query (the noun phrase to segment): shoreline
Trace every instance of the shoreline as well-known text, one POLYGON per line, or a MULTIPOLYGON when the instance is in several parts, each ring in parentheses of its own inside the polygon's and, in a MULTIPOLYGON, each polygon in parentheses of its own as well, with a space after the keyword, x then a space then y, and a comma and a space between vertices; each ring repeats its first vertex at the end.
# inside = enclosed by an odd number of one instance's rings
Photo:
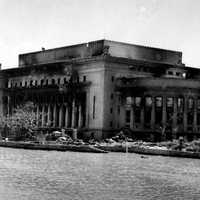
POLYGON ((42 144, 30 142, 25 142, 5 141, 0 141, 0 147, 13 148, 17 148, 35 150, 57 151, 64 151, 62 152, 69 151, 79 152, 96 153, 107 153, 111 152, 126 153, 133 153, 147 155, 163 156, 174 157, 189 158, 200 159, 200 152, 184 151, 168 149, 165 147, 151 146, 147 146, 135 144, 130 145, 122 144, 117 143, 117 144, 112 145, 108 144, 94 145, 82 144, 78 145, 72 144, 42 144))

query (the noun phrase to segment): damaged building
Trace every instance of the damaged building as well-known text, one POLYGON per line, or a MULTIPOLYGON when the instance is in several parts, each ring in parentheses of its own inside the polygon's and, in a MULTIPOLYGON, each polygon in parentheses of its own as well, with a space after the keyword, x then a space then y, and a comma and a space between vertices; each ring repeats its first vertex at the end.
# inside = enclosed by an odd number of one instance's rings
POLYGON ((1 86, 0 97, 0 110, 4 115, 12 113, 13 108, 25 101, 32 101, 36 107, 35 112, 37 113, 38 127, 44 130, 67 128, 76 128, 81 137, 86 137, 93 134, 95 138, 106 138, 124 128, 128 129, 134 135, 140 138, 147 137, 153 134, 166 133, 166 139, 175 138, 182 134, 194 137, 200 133, 200 70, 195 68, 185 66, 182 62, 182 52, 154 48, 106 40, 98 40, 98 41, 52 49, 29 53, 19 55, 19 68, 4 69, 0 71, 0 82, 1 86))

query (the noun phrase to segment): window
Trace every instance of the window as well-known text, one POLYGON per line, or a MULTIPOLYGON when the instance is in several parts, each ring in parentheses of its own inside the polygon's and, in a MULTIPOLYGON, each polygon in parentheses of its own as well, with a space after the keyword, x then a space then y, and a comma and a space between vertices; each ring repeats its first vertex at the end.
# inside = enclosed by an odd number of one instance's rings
POLYGON ((112 92, 110 98, 113 99, 113 95, 114 96, 112 92))
POLYGON ((168 71, 168 75, 173 75, 173 72, 172 71, 168 71))
POLYGON ((110 127, 114 126, 113 125, 113 122, 111 120, 110 122, 110 127))
POLYGON ((52 79, 52 85, 56 84, 55 83, 55 79, 52 79))
POLYGON ((110 108, 110 112, 112 115, 113 111, 113 110, 114 109, 110 108))
POLYGON ((60 78, 58 78, 57 81, 58 84, 60 84, 60 78))
POLYGON ((118 106, 118 111, 117 111, 119 115, 120 113, 120 106, 118 106))
POLYGON ((35 80, 35 86, 37 86, 37 80, 35 80))
POLYGON ((130 124, 130 120, 131 114, 130 110, 126 110, 126 124, 130 124))
POLYGON ((46 85, 48 85, 48 78, 46 81, 46 85))
POLYGON ((25 81, 25 87, 27 87, 27 81, 25 81))
POLYGON ((83 76, 83 82, 87 81, 86 80, 86 76, 83 76))
POLYGON ((198 98, 197 101, 197 107, 199 111, 200 109, 200 98, 198 98))
POLYGON ((30 81, 30 86, 34 85, 33 84, 33 80, 30 81))
POLYGON ((111 79, 112 82, 114 82, 114 76, 112 76, 111 79))
POLYGON ((41 87, 44 83, 44 79, 43 78, 40 82, 41 87))
POLYGON ((180 72, 176 72, 176 76, 181 76, 181 73, 180 72))
POLYGON ((22 87, 22 82, 20 82, 20 87, 22 87))

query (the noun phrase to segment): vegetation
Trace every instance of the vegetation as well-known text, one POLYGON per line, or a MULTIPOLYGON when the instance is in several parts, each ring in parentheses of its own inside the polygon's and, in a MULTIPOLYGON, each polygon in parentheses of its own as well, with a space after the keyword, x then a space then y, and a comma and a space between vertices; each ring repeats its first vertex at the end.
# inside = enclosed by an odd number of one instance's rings
POLYGON ((31 134, 37 126, 36 116, 36 112, 34 112, 34 105, 32 102, 28 102, 19 106, 13 110, 12 115, 0 116, 0 122, 1 132, 3 137, 12 137, 18 140, 25 138, 29 136, 31 137, 31 134))

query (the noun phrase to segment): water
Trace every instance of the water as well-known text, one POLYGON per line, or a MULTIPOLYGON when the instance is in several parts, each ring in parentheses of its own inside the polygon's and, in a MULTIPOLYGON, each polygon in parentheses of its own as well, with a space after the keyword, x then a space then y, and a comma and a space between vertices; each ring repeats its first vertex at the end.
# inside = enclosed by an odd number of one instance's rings
POLYGON ((141 155, 133 154, 114 153, 104 154, 95 154, 71 152, 41 151, 37 151, 17 149, 0 148, 0 200, 65 200, 120 200, 141 200, 160 199, 165 200, 174 199, 180 200, 187 199, 200 199, 200 160, 192 159, 175 158, 156 156, 149 156, 146 158, 141 158, 141 155))

